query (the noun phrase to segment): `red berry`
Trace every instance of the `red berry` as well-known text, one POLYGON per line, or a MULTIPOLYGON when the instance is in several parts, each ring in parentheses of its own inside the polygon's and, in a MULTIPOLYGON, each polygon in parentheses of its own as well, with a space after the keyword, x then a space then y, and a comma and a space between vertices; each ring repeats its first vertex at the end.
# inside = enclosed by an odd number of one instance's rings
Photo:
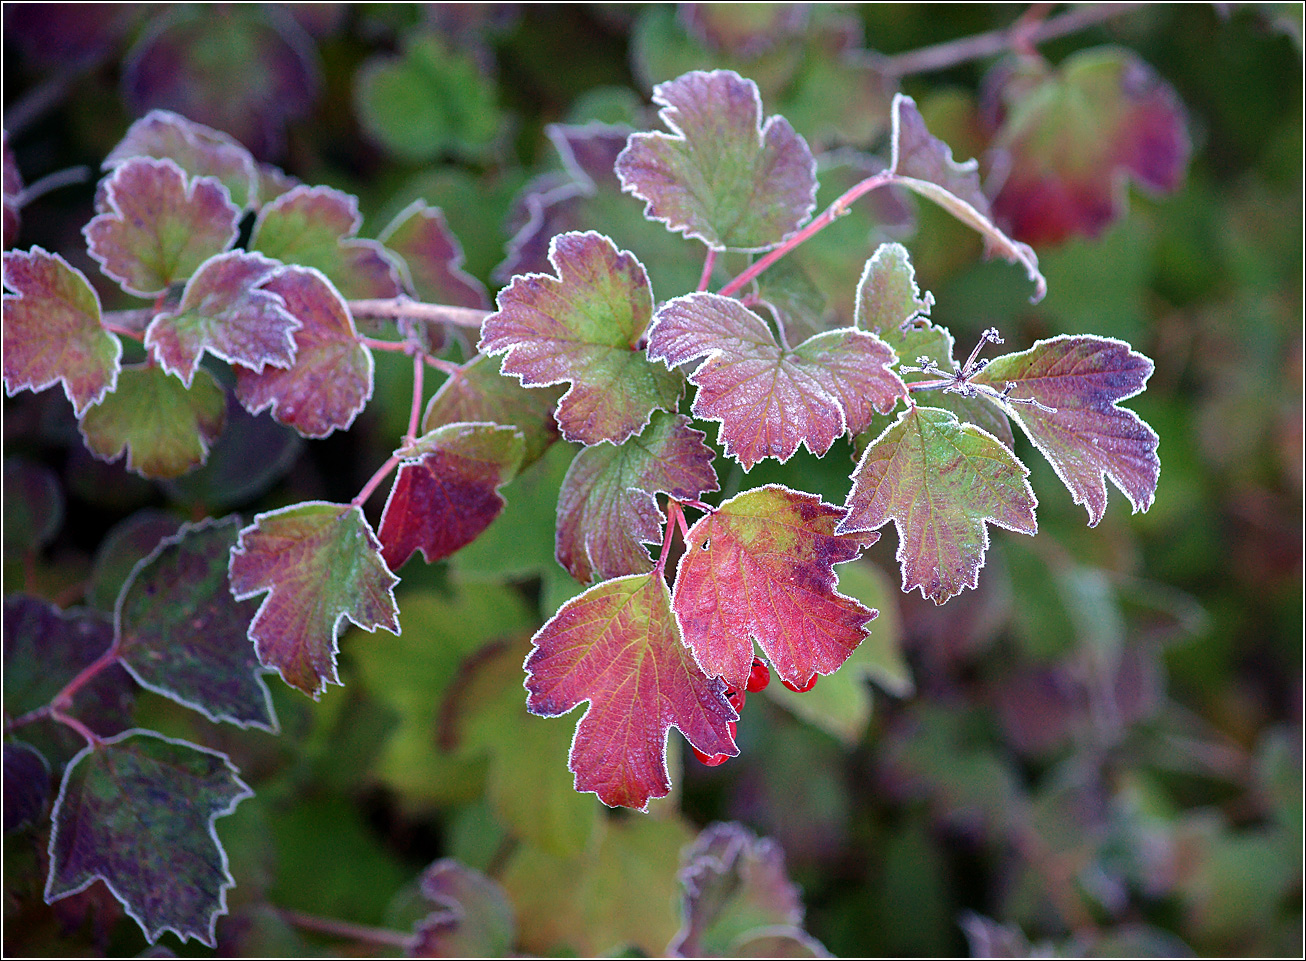
MULTIPOLYGON (((698 760, 705 765, 710 766, 717 766, 725 762, 731 755, 721 753, 710 755, 700 751, 691 745, 691 749, 698 760)), ((731 721, 728 724, 728 729, 732 740, 736 737, 737 722, 731 721)))
POLYGON ((814 673, 807 683, 800 687, 781 677, 782 684, 790 690, 799 693, 804 693, 810 691, 815 685, 819 675, 814 673))
POLYGON ((746 698, 746 691, 736 691, 732 689, 727 689, 726 694, 727 699, 735 709, 737 713, 742 713, 743 708, 746 698))
POLYGON ((770 682, 770 672, 768 666, 759 658, 754 657, 752 666, 747 684, 747 692, 754 693, 764 690, 770 682))

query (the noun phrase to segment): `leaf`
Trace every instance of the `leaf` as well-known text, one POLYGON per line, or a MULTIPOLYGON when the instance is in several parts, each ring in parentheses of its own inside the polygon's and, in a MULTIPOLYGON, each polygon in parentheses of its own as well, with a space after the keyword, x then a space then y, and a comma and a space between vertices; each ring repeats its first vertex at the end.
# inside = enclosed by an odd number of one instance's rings
POLYGON ((490 304, 483 284, 463 269, 464 257, 462 249, 446 222, 442 211, 418 199, 399 213, 380 235, 379 242, 401 258, 400 269, 405 281, 403 285, 423 301, 484 309, 490 304))
POLYGON ((521 470, 538 460, 559 435, 553 412, 564 392, 561 387, 524 388, 518 379, 501 374, 501 359, 479 354, 451 374, 429 402, 423 420, 423 430, 428 432, 450 423, 478 423, 489 422, 516 428, 525 440, 521 470))
POLYGON ((416 927, 410 953, 422 957, 504 957, 510 953, 515 938, 516 926, 512 908, 503 890, 496 882, 450 858, 441 858, 426 868, 420 879, 421 893, 437 905, 416 927))
POLYGON ((275 733, 279 727, 248 631, 257 604, 235 600, 228 587, 227 568, 241 521, 234 517, 184 525, 175 535, 165 538, 148 557, 137 564, 121 593, 115 610, 115 629, 120 661, 141 685, 201 713, 211 721, 227 721, 241 727, 256 727, 275 733))
POLYGON ((679 376, 651 363, 639 346, 652 314, 652 292, 644 268, 633 254, 618 250, 611 240, 594 232, 558 234, 550 243, 549 259, 558 276, 531 274, 517 277, 497 296, 498 310, 484 321, 479 349, 490 354, 504 354, 503 372, 518 376, 524 386, 539 387, 568 382, 573 384, 558 404, 556 418, 565 439, 591 444, 607 441, 618 444, 642 430, 654 409, 674 410, 683 389, 679 376))
POLYGON ((673 608, 695 661, 708 676, 720 676, 730 690, 745 690, 757 641, 781 678, 801 689, 816 675, 834 672, 867 636, 866 625, 877 613, 837 592, 834 565, 855 559, 877 537, 836 531, 846 511, 816 497, 774 484, 738 494, 692 525, 677 572, 673 608))
POLYGON ((152 299, 173 284, 188 279, 205 260, 226 250, 237 238, 240 213, 221 184, 210 177, 190 178, 175 161, 136 157, 123 162, 105 179, 96 207, 103 210, 83 228, 90 256, 100 264, 101 269, 128 293, 152 299))
POLYGON ((704 676, 682 644, 665 581, 658 572, 603 581, 564 604, 531 640, 536 648, 526 660, 527 707, 535 714, 551 718, 568 712, 585 700, 591 703, 578 724, 569 760, 577 791, 594 791, 605 804, 646 810, 650 799, 667 795, 671 789, 665 758, 668 729, 675 725, 695 748, 708 754, 738 754, 727 723, 737 719, 720 680, 704 676))
POLYGON ((517 473, 523 453, 523 440, 515 428, 486 423, 445 425, 425 435, 401 453, 404 457, 384 509, 378 534, 386 564, 392 570, 399 570, 419 549, 427 563, 434 563, 474 540, 498 516, 505 503, 497 491, 517 473))
POLYGON ((41 753, 31 746, 16 740, 7 740, 3 746, 3 832, 7 835, 39 821, 45 813, 50 794, 51 774, 49 763, 41 753))
POLYGON ((120 341, 102 328, 100 299, 84 274, 60 256, 35 247, 29 252, 6 251, 3 256, 3 283, 12 292, 3 294, 3 377, 7 396, 28 389, 38 392, 60 382, 78 417, 116 387, 122 349, 120 341))
POLYGON ((135 729, 85 748, 67 767, 52 816, 54 825, 49 844, 50 868, 44 896, 47 904, 84 890, 98 879, 103 881, 152 943, 169 929, 184 941, 192 937, 212 947, 217 916, 226 913, 226 890, 234 885, 214 821, 233 812, 240 801, 254 795, 226 755, 149 731, 135 729))
POLYGON ((659 544, 665 517, 654 496, 660 492, 684 500, 698 499, 704 492, 717 490, 719 486, 712 462, 714 455, 704 442, 704 434, 689 427, 690 419, 682 415, 657 412, 642 433, 618 446, 600 445, 584 449, 575 457, 558 494, 557 559, 580 583, 651 571, 653 564, 642 544, 659 544))
POLYGON ((242 209, 254 206, 258 199, 258 170, 252 155, 240 144, 225 133, 195 122, 172 111, 156 109, 132 123, 124 137, 103 161, 102 169, 110 171, 133 157, 148 157, 173 160, 190 177, 212 177, 227 187, 232 201, 242 209))
POLYGON ((5 457, 3 471, 4 490, 3 511, 4 551, 19 554, 38 550, 51 541, 61 528, 64 516, 64 502, 63 491, 58 478, 48 467, 20 456, 5 457))
POLYGON ((309 268, 287 267, 264 283, 264 289, 284 301, 286 311, 302 324, 294 333, 295 359, 292 366, 284 370, 269 368, 259 373, 237 369, 236 396, 247 410, 256 414, 270 406, 273 418, 307 437, 325 437, 337 429, 347 429, 372 396, 374 360, 361 341, 343 298, 321 273, 309 268))
POLYGON ((1152 503, 1160 473, 1157 434, 1133 412, 1116 405, 1142 391, 1154 368, 1152 361, 1115 338, 1064 335, 1035 343, 1029 350, 997 357, 973 380, 1002 389, 1007 382, 1016 384, 1010 395, 1013 399, 1031 398, 1056 411, 1051 413, 1030 405, 1010 405, 1009 414, 1052 465, 1073 496, 1074 502, 1087 507, 1090 526, 1095 526, 1104 515, 1107 498, 1106 477, 1127 496, 1135 512, 1148 510, 1152 503))
POLYGON ((1006 116, 991 145, 1006 164, 1006 173, 992 202, 995 215, 1009 225, 1013 235, 1031 243, 1057 244, 1076 234, 1094 238, 1122 215, 1126 201, 1126 184, 1130 179, 1152 192, 1174 192, 1184 179, 1191 150, 1184 110, 1173 88, 1133 52, 1108 46, 1076 52, 1053 70, 1041 65, 1001 65, 986 78, 984 97, 1006 116))
POLYGON ((398 612, 392 590, 398 581, 384 565, 376 538, 359 507, 319 502, 308 502, 256 515, 254 523, 242 530, 230 556, 229 578, 232 593, 238 601, 268 591, 248 630, 262 665, 278 670, 285 682, 316 698, 328 684, 339 684, 335 663, 338 630, 345 617, 368 632, 380 627, 399 634, 398 612))
POLYGON ((214 256, 201 265, 187 283, 177 308, 156 314, 146 330, 144 343, 165 371, 179 376, 188 388, 205 350, 217 357, 259 373, 266 366, 289 368, 294 360, 295 348, 294 332, 301 326, 279 295, 260 287, 283 270, 282 265, 257 254, 235 251, 214 256))
POLYGON ((115 609, 121 590, 137 564, 153 551, 163 539, 177 533, 182 523, 176 516, 154 508, 146 508, 132 514, 109 529, 96 550, 86 592, 86 599, 91 606, 111 613, 115 609))
POLYGON ((892 519, 898 532, 903 592, 919 588, 923 596, 940 604, 968 587, 975 588, 989 542, 986 522, 1031 535, 1036 532, 1035 498, 1026 478, 1028 471, 1009 450, 986 432, 969 424, 961 424, 952 412, 930 407, 913 407, 903 412, 865 451, 853 475, 854 485, 847 498, 847 515, 839 522, 839 531, 874 531, 892 519))
POLYGON ((114 461, 126 451, 126 468, 150 479, 178 477, 206 460, 209 448, 225 425, 226 403, 224 390, 210 373, 201 370, 189 387, 160 368, 147 364, 123 367, 115 390, 83 414, 78 426, 87 448, 101 460, 114 461))
POLYGON ((703 358, 688 380, 700 388, 691 408, 697 417, 720 421, 725 451, 748 469, 768 455, 785 462, 802 443, 817 456, 825 454, 841 434, 863 430, 876 410, 887 413, 906 392, 902 383, 887 367, 895 361, 891 350, 871 333, 845 328, 816 335, 791 350, 779 345, 763 320, 736 300, 711 293, 694 293, 668 302, 658 310, 649 333, 648 355, 673 367, 703 358))
POLYGON ((936 203, 983 236, 989 253, 1000 255, 1009 262, 1022 264, 1036 289, 1030 301, 1036 303, 1046 294, 1046 280, 1039 271, 1037 255, 1028 245, 1009 239, 992 221, 988 202, 980 187, 977 161, 973 159, 963 164, 956 164, 948 146, 930 134, 912 99, 898 92, 893 99, 892 158, 889 170, 895 182, 936 203))
POLYGON ((401 290, 398 271, 382 245, 373 240, 359 239, 355 236, 362 223, 356 197, 326 186, 311 187, 302 185, 290 189, 263 207, 254 226, 249 247, 283 263, 321 270, 346 299, 386 298, 398 296, 401 290))
POLYGON ((762 251, 777 245, 804 224, 815 207, 816 182, 815 161, 806 142, 783 117, 773 116, 762 122, 762 103, 756 84, 732 71, 695 71, 654 87, 653 100, 661 106, 659 117, 673 133, 633 133, 615 166, 624 190, 646 202, 645 217, 665 223, 668 229, 701 240, 711 248, 762 251))

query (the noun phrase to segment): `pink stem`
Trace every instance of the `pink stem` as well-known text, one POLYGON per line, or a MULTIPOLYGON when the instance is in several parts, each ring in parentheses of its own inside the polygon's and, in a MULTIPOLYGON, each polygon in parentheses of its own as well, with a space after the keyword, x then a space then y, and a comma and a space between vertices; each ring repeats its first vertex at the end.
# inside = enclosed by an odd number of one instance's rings
POLYGON ((102 743, 102 739, 79 720, 57 709, 51 709, 50 717, 71 728, 84 738, 89 744, 94 746, 102 743))
POLYGON ((408 429, 405 440, 406 445, 416 439, 418 426, 421 413, 423 393, 423 380, 425 367, 422 355, 414 353, 413 360, 413 396, 408 429))
POLYGON ((385 479, 399 464, 400 458, 392 455, 377 471, 369 480, 351 502, 351 507, 360 507, 366 502, 385 479))
MULTIPOLYGON (((359 342, 364 346, 374 350, 402 353, 414 353, 413 345, 405 341, 388 341, 360 336, 359 342)), ((427 365, 444 373, 451 374, 461 369, 460 365, 417 350, 416 354, 422 358, 427 365)))
POLYGON ((132 329, 102 321, 101 327, 105 330, 114 334, 141 342, 144 340, 144 331, 132 329))
POLYGON ((710 283, 711 276, 717 259, 717 252, 715 248, 708 247, 706 253, 704 266, 698 286, 696 289, 700 292, 707 290, 710 283))
POLYGON ((70 706, 75 694, 88 683, 103 669, 118 661, 118 647, 116 641, 93 662, 83 669, 59 692, 50 701, 51 714, 54 714, 70 706))
POLYGON ((315 932, 347 940, 403 949, 408 949, 413 945, 414 935, 389 929, 366 926, 331 918, 324 918, 277 907, 277 913, 289 924, 315 932))
POLYGON ((661 552, 655 568, 656 573, 660 577, 665 571, 667 562, 669 558, 671 544, 677 524, 684 528, 684 518, 679 503, 673 498, 668 498, 667 509, 667 520, 661 552))

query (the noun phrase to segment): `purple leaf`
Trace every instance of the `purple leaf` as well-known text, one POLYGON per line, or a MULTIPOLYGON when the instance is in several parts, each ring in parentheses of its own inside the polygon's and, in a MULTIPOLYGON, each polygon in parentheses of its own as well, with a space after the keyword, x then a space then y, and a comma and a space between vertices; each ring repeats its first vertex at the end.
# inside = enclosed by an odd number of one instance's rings
POLYGON ((212 257, 198 268, 187 284, 177 308, 156 315, 145 332, 145 343, 164 370, 178 375, 188 387, 205 350, 229 363, 238 364, 259 373, 265 366, 289 368, 294 360, 295 343, 293 333, 302 325, 288 310, 280 296, 268 289, 258 289, 280 271, 283 266, 258 254, 234 251, 212 257))
POLYGON ((441 210, 418 199, 401 211, 379 237, 379 242, 401 258, 401 272, 405 279, 404 286, 421 300, 432 303, 479 308, 489 307, 489 302, 484 286, 461 268, 465 259, 461 247, 449 228, 441 210))
POLYGON ((800 37, 807 28, 810 8, 802 3, 751 4, 686 3, 679 8, 681 18, 687 30, 710 48, 744 59, 756 58, 776 45, 800 37))
POLYGON ((134 513, 111 528, 101 541, 95 555, 86 593, 88 603, 98 609, 112 612, 123 587, 136 565, 156 548, 163 539, 177 533, 182 523, 176 516, 155 508, 146 508, 134 513))
POLYGON ((262 665, 278 670, 287 683, 317 698, 329 683, 340 684, 336 670, 337 637, 341 622, 346 618, 369 632, 381 627, 397 635, 399 631, 398 612, 392 590, 397 581, 383 562, 378 541, 359 507, 319 502, 308 502, 257 515, 253 524, 242 530, 236 547, 231 550, 229 574, 232 593, 239 601, 268 591, 248 631, 262 665))
POLYGON ((509 955, 514 943, 516 926, 512 907, 499 884, 479 872, 466 867, 450 857, 433 862, 423 873, 420 881, 422 894, 437 905, 414 929, 414 942, 408 952, 420 957, 503 957, 509 955))
POLYGON ((16 740, 5 741, 3 748, 3 830, 6 835, 37 822, 43 816, 50 797, 51 773, 49 764, 41 753, 34 748, 16 740))
POLYGON ((38 392, 60 382, 78 417, 117 384, 122 347, 118 339, 102 328, 100 300, 84 274, 58 255, 36 247, 29 252, 5 252, 3 256, 3 285, 14 292, 3 294, 3 375, 6 393, 10 396, 26 388, 38 392))
POLYGON ((719 484, 712 466, 713 454, 704 442, 704 434, 689 427, 690 419, 682 415, 657 412, 644 432, 618 446, 598 445, 578 452, 559 490, 556 555, 560 564, 582 583, 650 571, 653 565, 642 544, 659 544, 665 518, 654 496, 660 492, 682 499, 699 499, 703 492, 718 490, 719 484))
POLYGON ((129 293, 152 299, 173 284, 188 279, 206 259, 226 250, 237 238, 240 212, 232 203, 226 190, 218 181, 207 177, 191 179, 175 161, 138 157, 122 162, 103 183, 103 210, 83 228, 90 255, 100 264, 101 270, 129 293))
POLYGON ((840 435, 865 429, 874 411, 887 412, 907 393, 900 379, 887 368, 895 361, 892 351, 872 333, 848 328, 818 334, 791 350, 779 345, 765 321, 736 300, 711 293, 694 293, 668 302, 659 309, 649 332, 648 356, 673 366, 703 359, 688 380, 700 388, 692 406, 696 417, 720 421, 725 451, 748 469, 767 456, 786 461, 802 443, 817 456, 824 455, 840 435))
POLYGON ((1028 350, 995 358, 974 380, 1002 390, 1007 382, 1016 384, 1010 395, 1013 399, 1033 399, 1056 412, 1025 404, 1009 406, 1009 414, 1052 465, 1073 496, 1074 502, 1087 508, 1090 526, 1096 526, 1104 514, 1107 500, 1106 478, 1126 495, 1136 513, 1150 508, 1160 473, 1157 434, 1133 412, 1116 404, 1141 392, 1155 367, 1150 359, 1132 350, 1128 344, 1111 338, 1065 335, 1038 342, 1028 350))
POLYGON ((153 944, 168 929, 185 941, 192 937, 213 947, 216 918, 226 912, 226 890, 234 885, 214 821, 233 812, 240 801, 253 795, 225 754, 138 728, 85 748, 67 767, 52 816, 54 825, 49 844, 50 868, 44 896, 47 904, 80 892, 101 879, 153 944))
POLYGON ((114 613, 120 661, 143 686, 204 714, 209 719, 276 732, 277 721, 248 631, 257 604, 235 600, 228 587, 227 568, 240 524, 238 517, 183 526, 177 534, 163 540, 150 555, 136 565, 120 596, 114 613))
POLYGON ((296 360, 288 370, 269 368, 259 373, 237 369, 236 396, 247 410, 255 414, 270 406, 273 418, 308 437, 323 437, 338 429, 348 428, 372 395, 374 362, 371 353, 362 344, 346 305, 331 283, 316 270, 298 267, 285 267, 263 285, 267 291, 283 300, 286 311, 302 325, 294 334, 296 360))
POLYGON ((684 388, 678 375, 650 362, 639 345, 652 315, 652 293, 645 270, 632 253, 618 250, 611 240, 594 232, 562 234, 552 239, 549 257, 558 277, 536 274, 519 276, 497 296, 499 310, 484 320, 479 348, 489 354, 505 354, 503 372, 518 376, 524 386, 539 387, 568 382, 573 384, 558 404, 556 418, 565 438, 587 444, 609 441, 617 444, 643 429, 654 409, 674 409, 684 388))
POLYGON ((633 133, 615 168, 625 190, 646 202, 645 216, 665 223, 669 230, 700 239, 713 249, 766 250, 780 243, 807 220, 815 206, 816 185, 815 162, 805 141, 783 117, 772 116, 763 124, 762 103, 756 84, 731 71, 694 72, 654 87, 653 100, 662 107, 659 116, 673 133, 633 133))

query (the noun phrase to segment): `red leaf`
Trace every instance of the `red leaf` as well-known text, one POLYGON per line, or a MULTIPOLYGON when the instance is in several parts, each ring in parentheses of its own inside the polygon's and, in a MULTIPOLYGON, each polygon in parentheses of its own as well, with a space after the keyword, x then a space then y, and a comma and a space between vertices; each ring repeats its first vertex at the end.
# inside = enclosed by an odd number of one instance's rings
POLYGON ((533 638, 535 649, 526 660, 528 708, 539 716, 560 716, 587 700, 591 704, 578 724, 569 760, 578 791, 594 791, 606 805, 646 809, 649 800, 670 793, 670 782, 664 757, 668 728, 677 726, 693 747, 708 754, 738 754, 727 725, 738 717, 726 698, 724 682, 704 676, 682 643, 665 583, 660 574, 644 574, 604 581, 565 603, 533 638))
POLYGON ((677 573, 673 606, 689 648, 705 673, 722 678, 730 690, 745 691, 750 676, 756 639, 781 678, 801 688, 816 674, 832 674, 868 634, 865 626, 877 613, 837 592, 834 565, 855 559, 879 535, 843 534, 835 531, 845 512, 814 495, 793 491, 776 484, 738 494, 691 527, 677 573))
POLYGON ((462 269, 464 258, 462 248, 448 226, 441 210, 418 199, 401 211, 379 237, 379 242, 401 258, 401 272, 405 277, 405 286, 425 302, 480 308, 488 307, 489 303, 484 286, 475 278, 462 269))

